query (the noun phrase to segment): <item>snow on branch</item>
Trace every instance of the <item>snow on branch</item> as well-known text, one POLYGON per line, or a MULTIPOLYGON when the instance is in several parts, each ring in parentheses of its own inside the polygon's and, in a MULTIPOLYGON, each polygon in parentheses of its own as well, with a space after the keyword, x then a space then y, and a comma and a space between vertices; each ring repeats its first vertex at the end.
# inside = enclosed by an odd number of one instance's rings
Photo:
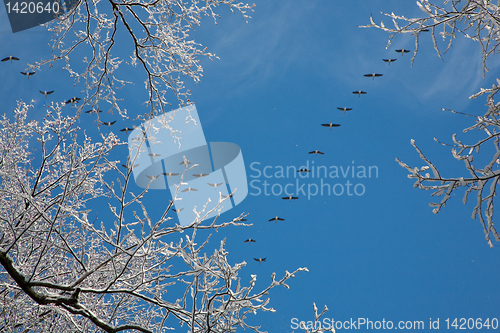
MULTIPOLYGON (((452 193, 463 186, 465 190, 462 203, 466 204, 471 193, 476 192, 476 204, 472 213, 473 220, 479 217, 489 247, 493 247, 490 235, 493 235, 495 240, 500 241, 500 237, 494 226, 493 217, 494 200, 496 196, 496 189, 500 175, 500 133, 498 129, 500 125, 498 107, 494 100, 494 96, 500 89, 496 84, 490 89, 484 89, 470 98, 476 98, 488 92, 487 101, 489 107, 484 116, 475 116, 476 123, 463 130, 464 134, 475 129, 487 134, 483 138, 471 144, 465 144, 458 140, 456 134, 453 135, 451 144, 435 140, 445 146, 451 147, 451 153, 456 160, 463 162, 468 175, 459 177, 445 177, 441 176, 436 165, 429 161, 412 139, 411 143, 426 165, 422 167, 411 167, 396 158, 397 162, 409 172, 408 177, 416 180, 413 186, 426 190, 433 190, 432 196, 442 197, 441 201, 430 203, 430 207, 434 207, 433 212, 437 214, 450 198, 452 193), (482 156, 488 154, 488 162, 481 168, 477 168, 474 164, 474 155, 479 156, 480 151, 484 151, 482 156), (433 170, 433 175, 424 172, 429 169, 433 170)), ((464 115, 466 114, 449 110, 444 110, 464 115)), ((496 83, 500 83, 499 78, 496 83)))
POLYGON ((369 25, 359 26, 365 28, 374 27, 390 33, 387 48, 391 43, 394 37, 399 34, 408 33, 415 36, 415 49, 411 62, 412 66, 418 52, 420 34, 430 32, 435 50, 441 59, 443 47, 438 40, 447 43, 444 52, 449 50, 454 39, 460 34, 480 44, 482 54, 483 74, 487 71, 486 62, 489 56, 498 53, 500 42, 500 7, 492 1, 479 0, 457 1, 444 1, 444 5, 436 5, 427 0, 418 0, 417 5, 425 15, 421 17, 410 18, 392 13, 381 13, 392 19, 393 27, 387 27, 382 20, 378 25, 371 16, 369 25))

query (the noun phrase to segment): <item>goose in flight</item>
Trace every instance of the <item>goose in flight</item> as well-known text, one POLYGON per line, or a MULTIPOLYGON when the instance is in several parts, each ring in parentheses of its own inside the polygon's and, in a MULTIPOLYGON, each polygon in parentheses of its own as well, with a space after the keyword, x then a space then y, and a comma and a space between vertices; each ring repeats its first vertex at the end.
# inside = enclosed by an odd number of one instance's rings
POLYGON ((8 57, 1 59, 2 62, 6 61, 10 61, 12 64, 12 60, 14 60, 18 61, 19 59, 19 58, 11 56, 10 54, 9 57, 8 57))
POLYGON ((218 183, 210 184, 212 183, 207 183, 208 185, 214 187, 215 190, 218 186, 224 185, 223 184, 225 183, 218 183))
POLYGON ((45 96, 47 99, 47 95, 51 94, 55 91, 38 91, 45 96))
POLYGON ((262 262, 266 261, 266 258, 254 258, 255 261, 259 262, 259 264, 262 262))
POLYGON ((81 99, 77 97, 72 97, 72 98, 66 101, 65 104, 71 104, 78 103, 79 99, 80 101, 81 99))
POLYGON ((85 111, 85 113, 90 114, 95 114, 102 113, 102 112, 101 110, 97 110, 91 109, 92 110, 85 111))
POLYGON ((322 124, 322 126, 329 127, 331 131, 332 127, 338 127, 341 125, 339 124, 330 123, 328 124, 322 124))
POLYGON ((110 129, 111 125, 112 125, 117 122, 115 121, 117 120, 110 122, 105 122, 101 121, 100 123, 103 125, 105 125, 109 127, 110 129))
POLYGON ((291 195, 288 197, 282 197, 283 200, 290 200, 288 201, 299 199, 298 197, 294 197, 291 195))
POLYGON ((133 131, 135 129, 126 127, 122 129, 119 131, 125 132, 127 135, 129 131, 133 131))
POLYGON ((351 111, 352 109, 353 108, 342 107, 344 108, 337 107, 337 109, 343 111, 345 115, 346 110, 347 111, 351 111))
POLYGON ((245 239, 244 243, 248 243, 257 242, 253 239, 250 238, 246 240, 245 239))
MULTIPOLYGON (((132 165, 131 168, 133 169, 137 167, 138 166, 140 165, 138 164, 134 164, 136 165, 132 165)), ((128 168, 128 166, 124 164, 121 165, 125 168, 128 168)))
POLYGON ((310 172, 312 171, 305 169, 307 168, 302 168, 299 170, 297 170, 297 172, 301 172, 302 174, 302 175, 306 172, 310 172))
POLYGON ((170 179, 172 176, 176 176, 180 174, 179 173, 175 173, 170 172, 166 173, 161 173, 165 176, 168 176, 170 179))
POLYGON ((362 94, 366 94, 367 92, 360 90, 356 91, 351 92, 354 94, 357 94, 359 98, 362 94))
POLYGON ((26 72, 19 72, 22 74, 28 77, 29 80, 29 76, 30 76, 35 74, 34 70, 33 72, 29 72, 25 71, 26 72))
POLYGON ((185 165, 186 167, 190 164, 191 164, 184 155, 183 157, 183 161, 178 165, 185 165))
POLYGON ((404 56, 404 53, 409 53, 410 51, 411 50, 407 50, 403 48, 402 49, 396 50, 395 51, 399 53, 401 53, 402 56, 404 56))
POLYGON ((395 61, 398 59, 394 59, 388 58, 390 59, 383 59, 383 61, 388 63, 390 66, 390 63, 395 61))
POLYGON ((323 155, 324 153, 318 150, 315 150, 308 153, 309 154, 315 154, 315 155, 319 154, 323 155))
POLYGON ((383 74, 379 74, 374 72, 371 74, 366 74, 363 76, 368 77, 372 77, 373 81, 375 77, 379 77, 383 76, 383 74))
POLYGON ((281 218, 277 216, 271 219, 268 220, 271 221, 275 221, 275 222, 279 221, 283 221, 286 219, 281 218))

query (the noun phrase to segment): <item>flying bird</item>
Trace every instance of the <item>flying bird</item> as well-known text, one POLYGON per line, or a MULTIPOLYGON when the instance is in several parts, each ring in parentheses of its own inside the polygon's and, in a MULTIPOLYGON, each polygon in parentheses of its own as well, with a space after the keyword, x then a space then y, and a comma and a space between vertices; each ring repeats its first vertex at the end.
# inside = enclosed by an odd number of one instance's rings
POLYGON ((178 173, 174 173, 171 172, 167 173, 161 173, 165 176, 168 176, 170 179, 172 176, 176 176, 180 174, 178 173))
POLYGON ((183 157, 183 161, 178 165, 185 165, 186 167, 190 164, 191 164, 184 155, 183 157))
POLYGON ((204 177, 208 176, 208 174, 205 174, 201 173, 199 174, 193 174, 193 176, 198 177, 201 179, 204 177))
POLYGON ((228 196, 224 195, 221 194, 222 198, 224 198, 224 199, 229 197, 230 198, 234 196, 234 194, 229 194, 228 196))
MULTIPOLYGON (((136 165, 132 165, 131 168, 133 169, 139 166, 139 164, 134 164, 136 165)), ((123 167, 128 168, 127 165, 124 165, 122 164, 123 167)))
POLYGON ((146 175, 146 177, 152 180, 154 180, 158 178, 159 176, 160 175, 152 176, 146 175))
POLYGON ((306 172, 311 172, 311 171, 304 168, 299 169, 301 170, 297 170, 297 172, 301 172, 302 174, 302 175, 306 172))
POLYGON ((101 121, 100 123, 103 125, 105 125, 109 127, 115 123, 116 123, 116 119, 115 121, 109 122, 105 122, 101 121))
POLYGON ((47 99, 47 95, 51 94, 55 91, 38 91, 45 96, 47 99))
POLYGON ((256 241, 250 238, 246 240, 245 239, 244 243, 249 243, 256 242, 256 241))
POLYGON ((362 94, 367 94, 367 92, 360 90, 356 91, 354 91, 351 93, 356 94, 358 95, 359 98, 362 94))
POLYGON ((286 219, 281 218, 277 216, 273 218, 268 221, 275 221, 275 222, 279 221, 283 221, 286 219))
POLYGON ((313 154, 317 155, 318 154, 322 154, 320 155, 325 154, 323 152, 317 150, 313 151, 312 151, 307 154, 313 154))
POLYGON ((80 101, 81 99, 77 97, 72 97, 72 98, 66 101, 65 104, 71 104, 78 103, 79 99, 80 101))
POLYGON ((181 209, 172 209, 173 211, 178 213, 182 211, 184 208, 179 208, 181 209))
POLYGON ((338 127, 341 125, 339 124, 330 123, 328 124, 322 124, 322 126, 329 127, 331 131, 332 127, 338 127))
POLYGON ((378 74, 374 72, 371 74, 366 74, 363 76, 368 77, 372 77, 373 81, 375 77, 380 77, 384 75, 382 74, 378 74))
POLYGON ((253 259, 258 262, 259 262, 259 264, 262 262, 266 261, 266 258, 257 258, 259 259, 255 258, 253 259))
POLYGON ((338 110, 344 111, 344 115, 346 111, 351 111, 352 109, 353 108, 342 107, 344 108, 337 107, 338 110))
POLYGON ((9 57, 4 58, 1 60, 2 62, 6 61, 10 61, 12 64, 12 60, 18 60, 16 61, 20 60, 16 57, 12 57, 14 56, 9 55, 9 57))
POLYGON ((199 190, 189 187, 188 188, 181 191, 182 192, 186 192, 197 191, 199 190))
POLYGON ((403 48, 402 49, 396 50, 395 51, 399 53, 401 53, 402 56, 404 56, 404 53, 409 53, 410 51, 411 50, 407 50, 403 48))
POLYGON ((28 77, 28 80, 30 75, 34 75, 35 74, 34 70, 33 72, 28 72, 24 71, 26 72, 19 72, 22 74, 28 77))
POLYGON ((215 190, 218 186, 224 185, 223 184, 225 183, 218 183, 210 184, 212 183, 207 183, 208 185, 214 187, 215 190))
POLYGON ((390 59, 383 59, 383 61, 388 63, 390 66, 390 63, 395 61, 398 59, 394 59, 388 58, 390 59))
POLYGON ((157 157, 161 156, 161 154, 152 153, 147 155, 150 156, 154 158, 157 157))
POLYGON ((84 112, 88 114, 94 113, 93 114, 103 113, 102 112, 101 110, 96 110, 92 109, 84 112))
POLYGON ((288 197, 282 197, 282 199, 291 201, 292 200, 300 199, 298 197, 294 197, 291 195, 288 197))
POLYGON ((126 134, 130 131, 132 131, 135 129, 131 128, 126 127, 126 128, 121 129, 120 131, 127 133, 126 134))
MULTIPOLYGON (((130 167, 133 169, 138 166, 140 165, 138 164, 136 164, 130 167)), ((128 168, 128 166, 124 164, 121 165, 125 168, 128 168)))

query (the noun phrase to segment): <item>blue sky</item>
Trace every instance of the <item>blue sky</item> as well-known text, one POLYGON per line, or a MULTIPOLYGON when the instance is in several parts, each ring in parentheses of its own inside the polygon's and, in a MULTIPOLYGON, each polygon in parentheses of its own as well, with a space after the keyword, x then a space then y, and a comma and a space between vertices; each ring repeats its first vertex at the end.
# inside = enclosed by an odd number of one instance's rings
MULTIPOLYGON (((485 98, 469 100, 468 96, 495 83, 500 63, 496 58, 488 63, 490 70, 482 79, 479 45, 459 37, 442 61, 434 52, 430 36, 421 36, 419 55, 410 68, 411 53, 402 57, 394 51, 399 48, 414 49, 413 36, 397 36, 386 50, 388 34, 376 29, 362 29, 357 26, 368 24, 371 13, 377 22, 391 23, 379 11, 394 12, 408 17, 422 15, 414 2, 393 0, 361 1, 255 1, 255 11, 247 26, 240 16, 221 7, 218 26, 207 17, 191 36, 221 60, 202 59, 204 77, 196 86, 186 81, 196 105, 207 141, 236 143, 241 148, 249 181, 265 181, 254 169, 312 165, 378 167, 378 177, 322 179, 332 185, 348 181, 364 186, 364 195, 319 195, 290 202, 273 195, 256 195, 250 186, 248 198, 222 217, 229 220, 245 211, 253 227, 228 228, 212 235, 211 244, 216 249, 220 239, 227 237, 226 245, 231 263, 246 261, 247 265, 241 272, 242 281, 250 281, 250 274, 258 274, 257 287, 266 287, 274 271, 280 278, 285 271, 308 266, 309 272, 300 273, 288 283, 292 289, 274 288, 270 295, 275 314, 262 313, 248 319, 269 332, 291 332, 291 319, 313 320, 312 302, 330 307, 325 317, 343 321, 361 317, 376 320, 406 321, 423 320, 427 330, 429 319, 439 319, 443 331, 446 318, 499 318, 500 293, 495 283, 500 273, 498 242, 492 250, 487 246, 480 222, 470 218, 473 206, 461 204, 463 191, 458 191, 438 215, 433 214, 428 202, 437 201, 429 192, 414 189, 406 171, 395 162, 396 157, 413 167, 424 165, 410 144, 412 138, 431 161, 440 168, 442 175, 451 177, 464 175, 463 166, 452 157, 449 149, 434 142, 433 137, 450 143, 453 132, 469 143, 482 134, 462 132, 474 119, 441 111, 443 107, 481 116, 485 111, 485 98), (362 76, 373 71, 385 75, 374 80, 362 76), (331 130, 320 125, 330 121, 342 126, 331 130), (399 59, 389 66, 381 60, 388 57, 399 59), (360 89, 369 93, 359 98, 351 92, 360 89), (279 223, 267 221, 277 215, 287 220, 279 223), (326 154, 316 156, 307 154, 316 148, 326 154), (345 114, 336 108, 345 106, 354 108, 345 114), (253 258, 268 257, 260 266, 253 258), (250 237, 258 241, 253 244, 243 244, 250 237)), ((29 79, 19 74, 27 63, 49 55, 50 34, 39 27, 14 34, 10 32, 3 6, 0 10, 0 42, 3 58, 11 54, 23 60, 13 64, 1 63, 3 88, 0 93, 1 113, 11 114, 17 100, 35 99, 34 119, 42 119, 45 99, 38 90, 56 90, 47 101, 64 101, 79 94, 83 87, 68 77, 67 72, 46 68, 29 79)), ((135 71, 122 71, 134 85, 124 89, 124 106, 132 114, 145 112, 142 102, 146 99, 142 77, 135 71)), ((155 193, 147 203, 152 206, 168 202, 169 193, 155 193)), ((95 125, 90 117, 83 117, 80 126, 95 134, 95 125)), ((296 178, 267 178, 270 184, 296 183, 296 178)), ((300 183, 320 183, 320 178, 299 178, 300 183)), ((118 128, 130 126, 135 122, 118 119, 118 128)), ((104 121, 117 119, 116 113, 102 115, 104 121)), ((116 152, 116 157, 126 159, 126 150, 116 152)))

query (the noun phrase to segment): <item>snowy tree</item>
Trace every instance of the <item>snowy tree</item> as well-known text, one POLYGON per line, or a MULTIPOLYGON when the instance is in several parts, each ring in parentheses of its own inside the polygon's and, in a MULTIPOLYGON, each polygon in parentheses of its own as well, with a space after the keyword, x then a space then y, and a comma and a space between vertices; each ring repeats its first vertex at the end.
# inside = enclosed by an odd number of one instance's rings
MULTIPOLYGON (((127 35, 130 43, 130 65, 143 68, 149 109, 141 118, 146 120, 170 110, 167 93, 173 91, 175 103, 187 104, 189 94, 182 81, 186 76, 198 82, 202 69, 198 56, 216 57, 190 38, 188 32, 200 23, 203 15, 209 15, 216 24, 219 16, 214 9, 223 4, 247 19, 252 6, 231 0, 183 1, 160 0, 150 1, 107 2, 110 7, 108 11, 97 1, 78 1, 67 13, 47 25, 53 33, 53 58, 29 65, 34 69, 63 60, 70 75, 83 84, 86 95, 74 116, 62 116, 63 103, 50 105, 43 121, 28 120, 30 106, 19 102, 13 116, 0 119, 0 332, 164 332, 180 324, 189 332, 233 332, 240 326, 260 333, 260 326, 252 326, 246 322, 247 314, 275 310, 268 306, 270 289, 280 285, 289 288, 286 281, 307 268, 300 268, 279 278, 273 272, 269 286, 259 291, 255 290, 257 275, 251 275, 246 282, 238 275, 245 262, 230 264, 224 240, 213 252, 208 250, 209 238, 199 237, 200 230, 216 230, 230 226, 250 226, 243 221, 245 213, 229 221, 220 221, 219 209, 230 197, 221 196, 214 208, 200 210, 200 216, 187 226, 176 224, 169 215, 177 198, 177 192, 161 211, 148 211, 144 199, 152 182, 138 193, 132 191, 134 156, 128 159, 123 170, 120 162, 110 158, 110 153, 126 144, 111 132, 96 140, 86 135, 77 125, 84 104, 98 109, 100 103, 107 102, 125 118, 127 114, 116 93, 128 80, 115 76, 116 71, 124 60, 113 53, 119 34, 121 44, 127 35), (84 58, 83 70, 76 59, 78 48, 90 48, 91 58, 84 58), (109 211, 94 211, 96 201, 107 200, 109 211), (203 218, 213 213, 216 217, 202 224, 203 218)), ((192 166, 187 165, 177 190, 192 166)), ((146 145, 145 136, 137 145, 146 145)))
MULTIPOLYGON (((4 116, 0 123, 0 263, 3 268, 0 272, 0 331, 5 332, 119 332, 123 331, 162 332, 175 321, 187 326, 189 332, 232 332, 239 326, 259 332, 259 326, 250 326, 245 322, 246 314, 259 311, 273 311, 266 296, 271 288, 281 285, 287 287, 286 281, 302 268, 277 279, 274 273, 269 287, 258 292, 254 291, 257 276, 253 274, 245 287, 237 274, 245 262, 230 265, 223 242, 211 255, 204 252, 209 239, 196 243, 197 231, 205 229, 216 229, 233 225, 243 225, 244 214, 228 222, 219 222, 216 216, 209 225, 201 225, 201 219, 188 226, 167 224, 173 217, 166 216, 172 207, 172 200, 157 219, 153 219, 142 201, 148 187, 138 194, 131 193, 128 186, 132 176, 130 164, 124 173, 118 167, 118 162, 107 159, 111 150, 123 144, 112 132, 96 142, 84 135, 76 125, 79 116, 61 116, 61 106, 52 107, 42 123, 26 120, 29 106, 19 103, 13 121, 4 116), (98 199, 108 200, 110 214, 91 220, 89 206, 98 199), (109 173, 118 175, 118 184, 106 180, 109 173)), ((221 197, 218 204, 205 214, 214 213, 228 198, 221 197)))
POLYGON ((107 103, 125 118, 128 111, 120 105, 117 91, 130 81, 122 77, 118 77, 114 74, 126 59, 128 65, 140 68, 144 73, 144 82, 148 98, 146 102, 149 106, 146 118, 169 111, 169 92, 174 94, 176 98, 175 103, 186 104, 190 93, 185 87, 183 79, 190 78, 196 83, 201 79, 203 69, 200 63, 200 57, 218 58, 204 47, 190 38, 189 33, 201 24, 203 16, 210 16, 216 25, 221 16, 215 11, 221 6, 226 6, 233 12, 240 12, 244 20, 250 19, 247 13, 254 6, 230 0, 195 0, 183 1, 161 0, 150 1, 144 0, 111 1, 104 3, 98 0, 88 1, 74 1, 74 6, 67 9, 65 14, 46 24, 54 36, 51 42, 52 58, 39 61, 28 66, 35 71, 46 65, 52 66, 61 59, 66 62, 65 68, 77 82, 83 82, 86 95, 83 105, 91 105, 97 109, 100 103, 107 103), (125 56, 114 53, 118 44, 130 51, 125 56), (81 53, 92 55, 81 58, 81 53), (86 65, 81 68, 80 60, 86 65))
MULTIPOLYGON (((408 177, 416 180, 413 186, 426 190, 434 190, 432 195, 442 197, 441 201, 430 204, 436 214, 445 206, 453 191, 463 187, 465 191, 462 202, 465 204, 472 192, 476 197, 476 203, 472 213, 472 219, 479 218, 482 225, 487 243, 492 247, 491 235, 499 242, 500 237, 494 226, 493 211, 497 185, 500 175, 500 120, 500 104, 495 102, 495 95, 500 89, 500 79, 497 79, 490 89, 483 89, 468 98, 473 99, 486 94, 487 108, 483 115, 466 115, 475 118, 475 123, 463 130, 464 133, 473 130, 483 131, 485 135, 479 140, 464 144, 454 133, 451 144, 435 140, 443 145, 452 147, 451 152, 454 158, 464 163, 464 174, 453 177, 443 177, 439 171, 438 167, 428 160, 412 139, 411 143, 426 164, 422 167, 411 167, 396 158, 396 162, 409 171, 408 177), (481 147, 483 155, 488 154, 486 164, 476 167, 474 157, 478 158, 481 147), (431 169, 432 175, 425 171, 431 169)), ((420 34, 430 32, 436 52, 440 58, 443 50, 440 38, 445 45, 445 52, 449 50, 455 38, 461 35, 474 41, 480 46, 482 52, 483 74, 488 70, 486 65, 489 57, 499 52, 500 38, 500 3, 488 0, 447 0, 441 5, 437 5, 427 0, 418 0, 417 5, 424 13, 423 17, 409 18, 391 13, 385 15, 391 18, 393 27, 386 26, 383 21, 378 25, 371 16, 371 24, 363 27, 375 27, 390 33, 388 47, 395 35, 409 33, 415 36, 415 48, 412 63, 418 52, 420 34)), ((451 110, 442 109, 459 114, 465 114, 451 110)))

